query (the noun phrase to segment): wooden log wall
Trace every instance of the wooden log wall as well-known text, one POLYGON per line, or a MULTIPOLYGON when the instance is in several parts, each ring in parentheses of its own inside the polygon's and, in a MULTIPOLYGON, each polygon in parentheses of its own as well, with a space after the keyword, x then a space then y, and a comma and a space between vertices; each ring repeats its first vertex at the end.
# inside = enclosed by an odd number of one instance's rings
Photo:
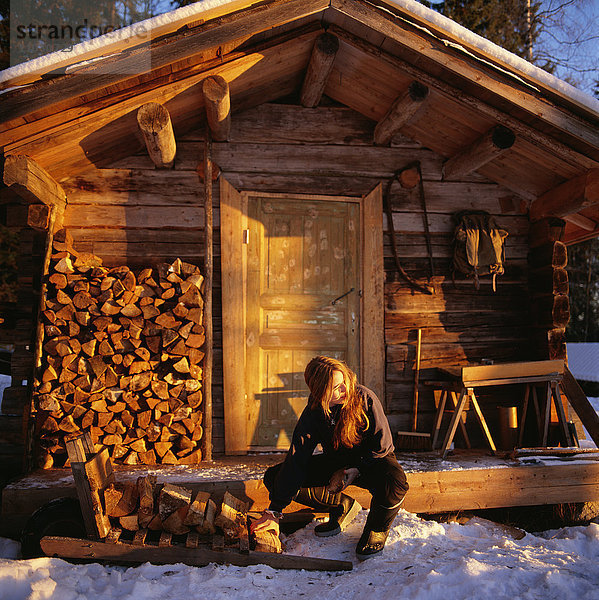
MULTIPOLYGON (((531 358, 528 300, 528 221, 524 204, 509 191, 474 174, 449 182, 441 181, 444 158, 397 134, 389 147, 374 147, 372 142, 375 123, 351 110, 337 107, 305 108, 293 105, 265 104, 233 116, 229 142, 213 143, 213 161, 236 189, 275 192, 362 196, 387 179, 397 170, 417 160, 421 162, 435 272, 431 282, 419 188, 405 189, 395 182, 390 191, 399 257, 406 271, 420 282, 434 285, 435 294, 430 296, 414 291, 396 275, 389 240, 385 234, 385 279, 386 405, 394 424, 404 429, 409 425, 417 328, 422 328, 421 381, 433 367, 461 364, 486 358, 497 362, 531 358), (482 209, 496 215, 499 225, 509 232, 506 247, 506 274, 498 278, 498 292, 492 292, 490 281, 484 279, 478 292, 470 280, 451 280, 450 271, 453 213, 466 209, 482 209)), ((176 259, 203 266, 203 186, 196 171, 203 160, 202 132, 177 135, 177 154, 173 171, 157 170, 146 154, 138 154, 113 164, 112 168, 97 169, 61 182, 69 199, 64 223, 71 233, 77 249, 99 255, 107 266, 126 264, 131 267, 176 259)), ((220 279, 219 192, 215 184, 213 198, 215 235, 214 326, 214 453, 224 452, 220 279)), ((433 403, 431 388, 422 387, 420 425, 427 428, 432 421, 433 403)))
POLYGON ((33 344, 36 328, 36 318, 41 280, 41 267, 44 249, 44 234, 35 231, 27 226, 28 208, 13 191, 3 187, 0 191, 0 222, 13 234, 17 236, 18 242, 16 302, 0 302, 0 345, 7 350, 6 359, 10 361, 9 368, 3 368, 2 372, 11 378, 10 386, 5 389, 0 399, 0 483, 27 470, 28 457, 32 454, 26 447, 28 437, 27 433, 31 394, 30 385, 33 362, 33 344))

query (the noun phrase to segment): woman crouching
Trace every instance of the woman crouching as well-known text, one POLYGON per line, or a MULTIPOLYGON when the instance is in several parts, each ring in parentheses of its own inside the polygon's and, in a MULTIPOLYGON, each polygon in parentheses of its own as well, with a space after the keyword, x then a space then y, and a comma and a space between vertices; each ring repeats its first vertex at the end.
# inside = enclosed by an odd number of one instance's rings
POLYGON ((395 458, 391 432, 380 401, 372 391, 357 383, 357 376, 345 363, 329 357, 317 356, 308 363, 304 376, 311 394, 295 428, 285 461, 266 470, 263 480, 270 494, 270 506, 252 525, 252 531, 271 530, 279 535, 279 521, 282 511, 292 500, 318 510, 329 512, 329 521, 316 526, 315 535, 322 537, 337 535, 352 521, 361 508, 359 502, 341 492, 350 484, 366 489, 372 494, 371 506, 363 531, 356 548, 358 558, 365 559, 382 552, 390 528, 408 489, 405 473, 395 458), (322 446, 323 454, 313 454, 318 443, 322 446))

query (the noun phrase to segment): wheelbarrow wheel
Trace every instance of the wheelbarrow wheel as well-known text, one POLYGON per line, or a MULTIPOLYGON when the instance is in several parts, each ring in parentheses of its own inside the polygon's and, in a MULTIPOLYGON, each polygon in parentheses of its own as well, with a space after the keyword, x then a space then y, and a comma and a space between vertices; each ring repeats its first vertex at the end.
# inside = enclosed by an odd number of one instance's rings
POLYGON ((45 556, 39 543, 44 536, 53 536, 85 538, 86 532, 79 502, 76 498, 64 497, 53 500, 41 507, 31 515, 24 527, 21 537, 21 552, 24 559, 45 556))

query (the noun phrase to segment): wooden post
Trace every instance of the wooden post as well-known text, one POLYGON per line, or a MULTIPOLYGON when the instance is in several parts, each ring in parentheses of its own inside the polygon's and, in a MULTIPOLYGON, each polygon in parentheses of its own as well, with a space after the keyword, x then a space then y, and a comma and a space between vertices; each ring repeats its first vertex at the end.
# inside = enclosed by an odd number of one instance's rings
POLYGON ((514 133, 508 128, 501 126, 496 126, 489 131, 471 145, 464 149, 445 161, 443 168, 443 180, 454 180, 466 175, 474 171, 506 152, 514 144, 516 137, 514 133))
POLYGON ((221 76, 216 75, 211 77, 206 78, 203 82, 202 87, 205 103, 207 120, 211 131, 212 138, 216 141, 228 141, 230 133, 231 121, 231 117, 230 92, 228 82, 221 76))
POLYGON ((385 145, 389 143, 394 135, 405 125, 414 118, 424 105, 429 93, 428 87, 414 80, 410 85, 406 93, 398 97, 394 102, 387 113, 378 123, 375 128, 374 135, 374 143, 377 145, 385 145))
POLYGON ((25 413, 26 425, 24 429, 26 433, 26 447, 30 456, 26 456, 28 470, 34 467, 34 459, 37 454, 37 441, 35 437, 35 421, 33 417, 36 413, 37 409, 33 401, 33 391, 41 382, 42 349, 43 341, 43 325, 41 317, 45 302, 47 290, 47 280, 50 261, 53 252, 54 226, 59 209, 54 205, 50 209, 43 261, 40 276, 40 285, 35 325, 35 333, 32 340, 34 357, 32 376, 29 380, 28 390, 30 406, 25 413))
POLYGON ((212 306, 213 260, 213 221, 212 176, 211 143, 210 128, 206 127, 204 154, 204 185, 205 207, 205 253, 204 310, 205 346, 204 367, 203 371, 204 387, 203 391, 204 399, 204 433, 203 448, 204 460, 212 461, 212 385, 213 345, 212 306))
POLYGON ((303 106, 311 108, 318 106, 321 99, 337 53, 339 48, 339 41, 337 37, 329 33, 324 33, 317 38, 313 48, 303 84, 300 97, 300 101, 303 106))
POLYGON ((173 168, 176 151, 176 143, 172 124, 168 110, 162 105, 155 102, 151 102, 145 104, 140 107, 137 113, 137 119, 139 127, 144 139, 149 156, 157 168, 173 168))

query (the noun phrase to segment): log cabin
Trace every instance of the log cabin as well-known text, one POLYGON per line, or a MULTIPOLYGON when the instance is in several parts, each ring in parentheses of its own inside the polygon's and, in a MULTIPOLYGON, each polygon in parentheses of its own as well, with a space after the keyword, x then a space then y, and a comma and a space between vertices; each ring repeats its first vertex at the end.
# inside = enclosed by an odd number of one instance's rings
MULTIPOLYGON (((18 302, 4 305, 0 342, 12 345, 11 382, 2 402, 0 442, 5 478, 40 467, 41 421, 54 412, 51 434, 101 427, 124 407, 107 412, 106 404, 130 403, 123 423, 96 435, 129 465, 176 464, 198 449, 190 464, 242 465, 252 456, 284 450, 306 398, 303 367, 317 353, 343 358, 382 399, 394 432, 431 432, 439 410, 439 372, 457 367, 566 359, 565 328, 569 319, 567 246, 599 234, 599 102, 412 0, 235 0, 195 4, 147 26, 144 44, 127 33, 0 73, 0 142, 3 151, 2 226, 19 235, 18 302), (479 281, 451 272, 457 212, 485 210, 506 233, 504 275, 479 281), (186 376, 173 379, 161 399, 159 362, 176 363, 155 331, 157 314, 175 330, 186 325, 187 306, 170 289, 185 294, 193 266, 200 270, 203 319, 184 330, 202 338, 201 355, 174 354, 186 376), (124 350, 99 352, 78 338, 90 315, 74 326, 78 305, 55 325, 55 308, 76 302, 62 290, 89 293, 81 273, 90 273, 98 296, 89 300, 91 319, 112 324, 124 350), (162 430, 171 428, 181 407, 202 416, 202 436, 181 447, 149 452, 147 428, 158 419, 162 430), (111 362, 109 383, 95 385, 92 357, 135 352, 139 358, 111 362), (130 344, 149 305, 156 309, 144 340, 161 341, 147 356, 130 344), (201 380, 202 399, 190 404, 185 380, 201 380), (116 292, 97 298, 117 281, 129 300, 118 304, 116 292), (142 298, 147 279, 153 280, 158 305, 142 298), (83 271, 59 262, 82 257, 83 271), (131 389, 140 368, 149 378, 131 389), (122 384, 119 394, 103 393, 122 384), (91 403, 102 407, 89 417, 91 403)), ((413 476, 412 489, 421 489, 421 500, 408 508, 424 513, 464 506, 463 485, 471 486, 474 507, 598 500, 597 464, 591 460, 554 483, 556 470, 510 472, 501 484, 496 470, 451 480, 444 503, 433 497, 441 474, 413 476), (529 479, 544 482, 525 493, 529 479)), ((515 387, 481 389, 480 404, 491 439, 501 435, 502 416, 521 394, 515 387)), ((467 410, 454 444, 489 452, 485 430, 467 410)), ((580 415, 564 402, 573 422, 580 415)))

